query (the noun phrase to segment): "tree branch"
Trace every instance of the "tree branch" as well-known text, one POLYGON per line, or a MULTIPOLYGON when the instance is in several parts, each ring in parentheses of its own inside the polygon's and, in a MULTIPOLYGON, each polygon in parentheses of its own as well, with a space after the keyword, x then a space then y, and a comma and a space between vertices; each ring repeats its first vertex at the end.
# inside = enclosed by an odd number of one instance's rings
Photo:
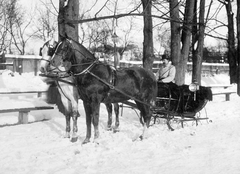
MULTIPOLYGON (((111 15, 99 17, 90 18, 86 19, 74 20, 66 20, 65 22, 68 24, 75 24, 89 22, 101 20, 114 18, 116 19, 129 16, 144 16, 144 14, 142 13, 122 13, 124 14, 111 15)), ((151 17, 163 19, 168 20, 170 20, 170 18, 168 18, 160 16, 155 15, 151 15, 151 17)))

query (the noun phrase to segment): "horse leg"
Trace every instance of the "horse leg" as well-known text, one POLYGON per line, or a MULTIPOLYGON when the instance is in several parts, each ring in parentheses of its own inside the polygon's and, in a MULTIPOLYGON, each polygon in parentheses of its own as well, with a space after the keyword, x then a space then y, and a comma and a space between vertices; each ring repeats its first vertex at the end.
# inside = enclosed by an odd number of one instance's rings
POLYGON ((70 133, 71 129, 70 124, 70 115, 68 114, 65 115, 66 123, 66 128, 64 138, 70 138, 70 133))
POLYGON ((119 104, 118 103, 114 103, 114 107, 115 117, 116 115, 115 123, 114 132, 119 132, 119 123, 120 125, 119 118, 119 104))
POLYGON ((69 102, 68 100, 63 93, 63 88, 66 88, 63 86, 60 88, 58 88, 60 95, 61 98, 59 99, 62 101, 57 104, 58 106, 59 111, 65 115, 66 123, 65 135, 63 136, 66 138, 70 138, 71 127, 70 124, 71 114, 71 110, 69 108, 69 102))
POLYGON ((142 135, 139 136, 139 137, 142 141, 145 137, 146 132, 147 128, 149 128, 151 117, 151 113, 152 115, 150 108, 150 106, 137 102, 135 103, 137 104, 139 111, 140 109, 140 116, 141 114, 140 122, 142 122, 141 118, 142 120, 143 118, 143 130, 142 135))
POLYGON ((76 104, 75 104, 69 100, 67 103, 69 104, 65 107, 67 107, 67 111, 66 111, 67 113, 65 114, 66 120, 66 133, 64 137, 69 138, 71 137, 71 143, 72 142, 76 142, 77 140, 77 134, 76 134, 78 130, 77 125, 77 118, 79 115, 78 111, 76 107, 76 104), (72 116, 73 124, 73 131, 72 136, 70 134, 71 129, 70 122, 72 116), (74 105, 75 107, 75 108, 73 107, 74 105))
POLYGON ((78 115, 79 117, 78 111, 74 110, 72 115, 73 125, 73 130, 71 140, 71 142, 76 142, 78 138, 77 133, 78 129, 77 125, 77 121, 78 115))
POLYGON ((82 144, 86 144, 86 143, 90 142, 91 134, 91 126, 92 116, 92 112, 91 107, 89 102, 83 101, 84 109, 85 109, 86 119, 86 127, 87 125, 86 137, 82 144))
POLYGON ((108 114, 107 131, 108 129, 108 131, 112 129, 112 104, 110 103, 105 103, 108 114))
MULTIPOLYGON (((61 82, 58 82, 58 88, 61 95, 61 100, 64 107, 60 110, 64 110, 64 114, 66 118, 66 133, 65 137, 71 138, 72 143, 73 142, 77 141, 77 134, 76 134, 78 130, 77 125, 77 117, 79 116, 78 107, 78 95, 77 88, 66 84, 61 82), (70 120, 72 116, 73 124, 73 132, 71 137, 70 135, 71 128, 70 125, 70 120)), ((71 79, 67 79, 70 80, 71 82, 71 79)))
POLYGON ((92 121, 94 128, 94 140, 96 140, 99 136, 99 127, 98 129, 99 121, 99 115, 100 105, 100 101, 99 103, 95 103, 92 105, 93 113, 92 121))
POLYGON ((72 104, 70 104, 72 112, 73 128, 72 136, 71 140, 72 142, 76 142, 78 138, 77 133, 78 132, 77 119, 80 115, 78 111, 78 93, 76 88, 73 88, 73 93, 72 91, 73 95, 72 94, 70 98, 69 98, 71 103, 72 104))

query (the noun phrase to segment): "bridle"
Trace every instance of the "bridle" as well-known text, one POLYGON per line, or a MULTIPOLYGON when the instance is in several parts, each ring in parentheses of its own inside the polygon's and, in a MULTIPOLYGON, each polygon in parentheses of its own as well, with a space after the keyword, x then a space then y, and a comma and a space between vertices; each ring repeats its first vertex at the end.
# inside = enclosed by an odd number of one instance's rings
POLYGON ((44 43, 44 44, 40 49, 39 55, 42 56, 42 51, 45 46, 48 48, 47 56, 51 56, 49 57, 53 56, 54 53, 57 45, 57 42, 55 42, 52 44, 50 44, 50 40, 44 43))
MULTIPOLYGON (((75 49, 73 43, 72 45, 73 40, 67 39, 66 38, 66 42, 68 42, 67 47, 66 45, 65 47, 66 43, 64 43, 63 48, 58 52, 56 52, 61 44, 63 43, 62 41, 57 45, 53 56, 55 55, 59 56, 62 61, 64 62, 69 61, 67 62, 71 62, 71 67, 68 69, 72 69, 70 68, 80 66, 86 65, 90 65, 82 71, 82 72, 77 73, 73 73, 72 71, 65 72, 72 75, 77 76, 84 74, 88 72, 92 69, 95 64, 99 63, 101 62, 97 59, 93 59, 95 60, 85 63, 81 63, 79 64, 77 63, 73 63, 69 60, 72 56, 73 55, 68 56, 69 51, 76 51, 78 52, 87 59, 91 59, 92 60, 92 58, 89 58, 85 56, 82 52, 77 49, 75 49)), ((63 72, 57 67, 53 65, 52 60, 50 60, 50 64, 60 71, 63 72)))

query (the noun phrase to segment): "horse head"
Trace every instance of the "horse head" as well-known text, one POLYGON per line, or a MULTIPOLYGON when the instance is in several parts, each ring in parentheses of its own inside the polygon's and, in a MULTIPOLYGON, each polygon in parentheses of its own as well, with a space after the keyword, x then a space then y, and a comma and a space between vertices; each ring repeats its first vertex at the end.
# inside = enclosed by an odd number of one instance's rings
POLYGON ((51 59, 50 64, 53 66, 58 68, 59 69, 65 69, 66 72, 70 71, 79 72, 83 71, 84 67, 84 65, 88 63, 88 62, 92 62, 96 59, 93 54, 89 51, 81 44, 80 43, 68 38, 63 38, 59 43, 56 48, 55 52, 51 59))
POLYGON ((51 39, 52 40, 49 40, 43 44, 43 45, 40 49, 39 55, 42 56, 40 64, 40 69, 41 73, 46 74, 48 74, 51 70, 50 64, 50 60, 54 53, 57 45, 58 44, 55 40, 51 39))

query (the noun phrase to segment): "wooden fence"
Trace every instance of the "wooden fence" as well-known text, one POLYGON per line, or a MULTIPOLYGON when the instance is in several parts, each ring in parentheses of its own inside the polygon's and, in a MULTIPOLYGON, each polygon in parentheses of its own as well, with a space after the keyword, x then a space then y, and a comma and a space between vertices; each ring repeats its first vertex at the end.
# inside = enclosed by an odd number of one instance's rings
MULTIPOLYGON (((31 55, 15 55, 8 54, 0 56, 0 70, 3 69, 8 69, 14 71, 12 72, 17 72, 20 74, 28 72, 34 72, 35 76, 39 70, 41 56, 31 55)), ((229 65, 225 63, 203 63, 202 70, 202 75, 221 74, 228 74, 229 72, 229 65)), ((121 60, 120 63, 120 67, 143 66, 142 65, 142 61, 125 61, 121 60)), ((153 67, 153 71, 156 72, 157 68, 158 69, 161 62, 159 61, 154 61, 153 67)), ((192 64, 190 61, 187 65, 187 72, 191 72, 192 70, 192 64)))
POLYGON ((14 55, 8 54, 4 55, 3 53, 0 58, 0 69, 8 69, 14 72, 18 72, 20 74, 30 72, 34 72, 34 73, 36 76, 39 69, 41 56, 31 55, 14 55))
MULTIPOLYGON (((221 74, 229 74, 229 65, 226 63, 202 63, 202 75, 206 75, 221 74)), ((140 61, 120 61, 120 67, 125 67, 138 66, 142 66, 142 62, 140 61)), ((159 67, 159 65, 162 63, 159 61, 154 61, 153 68, 153 72, 156 72, 159 67)), ((186 72, 191 73, 192 71, 192 62, 188 62, 187 64, 187 68, 186 72)))

